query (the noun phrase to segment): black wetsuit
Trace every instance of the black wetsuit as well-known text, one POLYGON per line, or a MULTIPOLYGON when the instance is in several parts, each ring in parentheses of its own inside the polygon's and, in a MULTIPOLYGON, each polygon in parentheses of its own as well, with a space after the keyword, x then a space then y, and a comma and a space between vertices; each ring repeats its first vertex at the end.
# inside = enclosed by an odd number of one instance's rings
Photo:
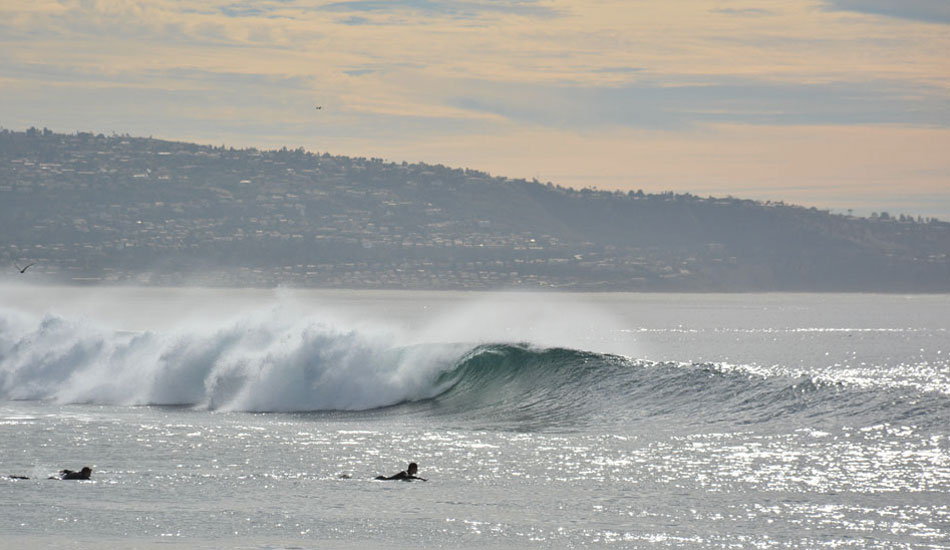
POLYGON ((91 470, 85 470, 78 472, 66 469, 65 469, 60 472, 59 479, 64 480, 86 480, 90 479, 91 470))
POLYGON ((400 480, 407 481, 418 480, 427 481, 423 478, 408 474, 408 471, 402 471, 398 473, 391 476, 387 477, 381 475, 376 477, 375 480, 400 480))

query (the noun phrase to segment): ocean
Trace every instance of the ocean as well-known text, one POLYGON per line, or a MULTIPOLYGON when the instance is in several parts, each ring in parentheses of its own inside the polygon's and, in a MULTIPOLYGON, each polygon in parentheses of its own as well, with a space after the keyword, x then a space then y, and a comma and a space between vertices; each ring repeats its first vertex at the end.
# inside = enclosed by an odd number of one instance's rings
POLYGON ((594 294, 35 287, 0 285, 0 514, 0 549, 237 548, 253 549, 566 548, 950 548, 950 296, 840 294, 594 294), (93 468, 90 481, 49 480, 59 469, 93 468), (423 481, 375 481, 405 468, 416 461, 423 481))

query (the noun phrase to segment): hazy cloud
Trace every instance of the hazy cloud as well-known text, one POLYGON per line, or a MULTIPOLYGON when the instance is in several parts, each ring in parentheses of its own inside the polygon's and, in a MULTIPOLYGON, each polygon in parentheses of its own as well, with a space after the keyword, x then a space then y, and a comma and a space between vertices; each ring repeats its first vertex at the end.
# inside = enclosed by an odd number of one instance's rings
POLYGON ((721 8, 712 10, 713 13, 728 15, 747 16, 765 16, 774 14, 774 11, 758 8, 721 8))
POLYGON ((456 107, 494 114, 509 120, 544 126, 590 128, 601 126, 625 126, 639 128, 664 129, 684 128, 706 123, 770 125, 836 125, 897 124, 950 127, 950 99, 941 88, 913 87, 902 81, 838 82, 819 84, 784 83, 729 77, 711 77, 704 80, 677 84, 653 82, 601 88, 557 86, 527 86, 514 84, 470 83, 464 87, 471 92, 448 100, 456 107))
POLYGON ((269 10, 255 6, 250 3, 247 3, 237 4, 222 6, 219 8, 219 12, 230 17, 259 17, 269 15, 269 10))
POLYGON ((502 2, 490 1, 417 0, 353 0, 349 1, 337 2, 324 5, 321 9, 333 11, 377 12, 394 13, 415 12, 431 16, 439 16, 459 18, 469 18, 488 13, 512 14, 541 17, 551 17, 557 15, 557 11, 540 3, 536 0, 515 0, 502 2))
POLYGON ((167 83, 174 82, 175 88, 210 89, 224 89, 244 91, 257 90, 262 94, 272 93, 275 89, 287 91, 296 90, 310 90, 313 84, 307 77, 245 72, 214 71, 188 67, 126 71, 107 70, 99 67, 44 64, 34 63, 21 63, 0 59, 0 67, 6 76, 28 80, 44 85, 70 84, 88 88, 97 88, 104 84, 115 86, 153 86, 157 88, 168 88, 167 83))
POLYGON ((640 72, 646 69, 640 67, 603 67, 599 68, 592 69, 591 73, 614 74, 632 74, 640 72))
POLYGON ((950 1, 946 0, 825 0, 827 5, 832 9, 846 11, 851 11, 935 23, 950 24, 950 1))
POLYGON ((339 20, 339 22, 345 25, 355 26, 371 24, 370 20, 364 17, 356 16, 352 16, 344 19, 339 20))

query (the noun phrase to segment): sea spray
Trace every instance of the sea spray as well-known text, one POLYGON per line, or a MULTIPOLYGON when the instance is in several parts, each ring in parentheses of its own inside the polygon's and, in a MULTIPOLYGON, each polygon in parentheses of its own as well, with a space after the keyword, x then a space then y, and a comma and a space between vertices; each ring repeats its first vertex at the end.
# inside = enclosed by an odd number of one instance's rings
POLYGON ((332 326, 315 319, 285 320, 272 311, 200 330, 131 333, 48 315, 32 323, 24 316, 3 311, 0 338, 0 398, 22 400, 49 400, 66 403, 186 405, 231 410, 270 411, 357 410, 375 408, 434 396, 440 390, 434 381, 439 374, 452 366, 467 348, 456 344, 402 345, 389 334, 378 331, 359 332, 332 326))

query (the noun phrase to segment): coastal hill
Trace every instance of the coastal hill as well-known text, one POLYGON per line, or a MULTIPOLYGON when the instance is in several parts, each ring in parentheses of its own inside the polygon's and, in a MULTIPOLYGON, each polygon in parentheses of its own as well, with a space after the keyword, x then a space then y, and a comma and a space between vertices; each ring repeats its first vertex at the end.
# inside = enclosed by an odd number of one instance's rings
POLYGON ((117 135, 63 134, 32 128, 26 131, 0 130, 0 257, 2 278, 52 283, 117 283, 350 288, 443 289, 553 288, 575 290, 676 291, 833 291, 950 292, 950 223, 893 213, 857 217, 789 204, 682 194, 577 190, 539 182, 496 177, 474 170, 309 153, 302 149, 237 149, 117 135), (23 275, 12 267, 36 263, 23 275))

